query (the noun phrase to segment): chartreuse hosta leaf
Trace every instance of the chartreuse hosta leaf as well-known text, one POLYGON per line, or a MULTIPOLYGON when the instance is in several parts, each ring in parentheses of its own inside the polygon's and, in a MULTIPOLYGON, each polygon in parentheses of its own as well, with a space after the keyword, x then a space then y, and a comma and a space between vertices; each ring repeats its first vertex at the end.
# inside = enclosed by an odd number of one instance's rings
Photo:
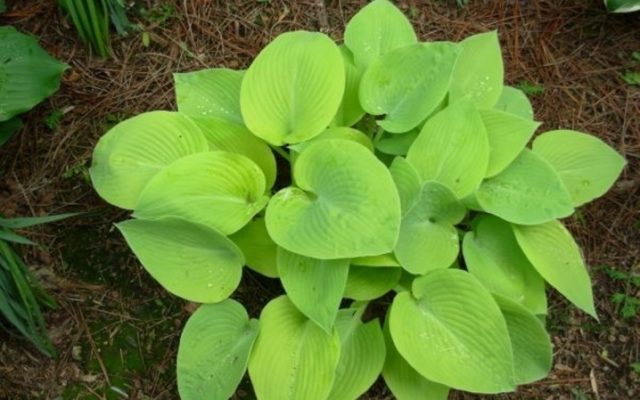
POLYGON ((140 194, 150 179, 166 166, 187 155, 208 151, 209 147, 204 136, 196 124, 187 117, 179 113, 163 111, 153 111, 130 118, 118 124, 101 137, 94 150, 90 173, 93 186, 101 197, 112 204, 125 209, 133 209, 140 194))
POLYGON ((414 128, 436 109, 445 96, 450 84, 452 71, 459 53, 458 44, 444 42, 414 44, 393 50, 373 62, 363 74, 360 85, 360 102, 364 110, 373 115, 385 115, 384 119, 377 121, 380 126, 389 132, 396 133, 406 132, 414 128))
POLYGON ((293 173, 297 187, 288 187, 278 192, 270 201, 266 213, 266 225, 270 235, 278 245, 290 251, 313 258, 324 259, 350 258, 376 255, 391 252, 397 240, 400 222, 400 200, 389 171, 370 151, 360 144, 345 140, 323 140, 308 147, 300 155, 295 164, 293 173))
POLYGON ((458 223, 464 218, 466 211, 449 189, 440 183, 431 181, 424 184, 419 193, 419 197, 415 204, 402 219, 399 237, 394 253, 400 263, 405 270, 414 274, 422 274, 435 269, 448 268, 458 255, 459 249, 459 240, 457 231, 454 225, 458 223))
POLYGON ((488 166, 490 150, 486 131, 480 113, 468 102, 462 101, 451 105, 428 120, 419 135, 411 146, 406 158, 417 170, 423 181, 435 180, 449 187, 459 199, 472 193, 480 184, 485 175, 488 166))
POLYGON ((219 150, 226 151, 243 155, 255 162, 262 170, 265 176, 267 189, 271 188, 275 182, 277 173, 275 157, 269 146, 262 140, 253 135, 246 127, 217 118, 207 117, 192 117, 192 119, 198 126, 201 130, 209 144, 211 150, 219 150))
POLYGON ((265 222, 263 217, 258 217, 251 221, 240 230, 229 237, 241 250, 245 257, 247 267, 259 273, 268 277, 274 278, 278 277, 277 260, 277 246, 269 236, 266 227, 265 222))
POLYGON ((178 390, 182 400, 228 399, 233 395, 246 370, 249 356, 258 332, 258 321, 254 319, 250 320, 243 306, 234 300, 228 299, 216 304, 205 304, 200 306, 187 322, 181 335, 177 358, 177 372, 178 390))
POLYGON ((352 308, 340 310, 337 317, 335 326, 341 341, 340 358, 336 371, 336 375, 332 390, 327 399, 334 400, 356 400, 371 387, 381 372, 384 364, 385 356, 385 344, 383 334, 378 320, 373 320, 366 323, 361 322, 361 318, 366 308, 366 303, 356 308, 352 305, 352 308))
POLYGON ((506 323, 499 308, 489 292, 470 274, 464 271, 451 269, 433 271, 413 281, 412 293, 402 292, 396 295, 389 314, 389 324, 391 336, 400 354, 425 378, 454 388, 479 393, 495 393, 511 391, 515 388, 513 354, 506 323))
POLYGON ((145 219, 156 219, 165 216, 177 217, 209 226, 225 234, 230 234, 239 230, 267 205, 268 198, 265 194, 265 178, 263 172, 253 161, 242 155, 223 151, 212 151, 184 157, 164 169, 151 179, 141 194, 135 209, 134 217, 145 219))
POLYGON ((382 373, 385 382, 397 400, 447 400, 449 392, 449 388, 444 385, 430 381, 423 376, 418 372, 399 354, 391 337, 389 330, 389 318, 387 318, 384 327, 384 334, 386 349, 386 358, 382 373))
POLYGON ((537 137, 533 143, 533 151, 551 164, 561 177, 571 196, 573 205, 577 207, 601 196, 609 190, 620 174, 626 163, 625 159, 613 149, 598 138, 584 133, 567 130, 558 130, 545 133, 537 137))
POLYGON ((282 284, 291 302, 306 316, 327 332, 331 333, 344 291, 349 271, 349 259, 321 260, 302 256, 288 251, 279 247, 277 257, 278 273, 282 284))
POLYGON ((579 248, 569 231, 558 221, 551 221, 543 224, 531 226, 517 225, 513 227, 517 241, 527 258, 545 280, 575 305, 593 317, 597 318, 594 306, 590 278, 579 248))
POLYGON ((542 379, 548 375, 552 365, 552 346, 548 335, 542 322, 528 309, 506 297, 495 295, 494 297, 504 316, 511 341, 514 359, 514 369, 516 384, 526 384, 542 379))
POLYGON ((352 54, 345 45, 339 45, 343 59, 345 70, 345 88, 341 104, 333 120, 333 124, 337 126, 351 126, 358 122, 365 114, 360 104, 359 97, 359 88, 361 76, 363 71, 359 69, 355 66, 352 54))
POLYGON ((172 218, 158 220, 127 220, 116 225, 123 235, 126 241, 147 271, 164 287, 171 293, 191 301, 203 303, 212 303, 221 301, 227 298, 239 284, 245 259, 241 251, 234 243, 219 232, 203 225, 172 218))
POLYGON ((483 215, 474 221, 473 230, 465 234, 463 242, 463 254, 468 271, 472 274, 486 287, 492 292, 509 298, 522 304, 535 314, 546 314, 547 304, 544 281, 528 260, 518 245, 510 224, 496 217, 488 215, 483 215))
POLYGON ((491 177, 496 175, 502 171, 520 154, 535 131, 539 127, 540 123, 530 119, 522 118, 516 115, 505 112, 494 110, 481 110, 480 112, 487 134, 490 151, 489 162, 486 173, 486 177, 491 177))
POLYGON ((305 141, 321 133, 329 124, 334 117, 341 103, 345 87, 345 72, 341 54, 336 44, 326 34, 302 31, 282 33, 262 50, 246 72, 242 83, 240 99, 242 115, 246 126, 257 136, 272 144, 277 146, 305 141))
POLYGON ((350 265, 349 272, 344 293, 345 298, 361 301, 367 301, 376 299, 383 296, 394 288, 398 283, 403 269, 396 267, 375 267, 350 265))
POLYGON ((529 225, 541 224, 555 219, 570 216, 574 211, 570 196, 559 175, 549 163, 528 149, 524 149, 508 167, 497 175, 483 182, 475 194, 478 205, 485 211, 513 223, 529 225))
POLYGON ((400 157, 396 157, 390 166, 389 169, 399 194, 401 203, 401 209, 403 217, 408 213, 419 200, 421 196, 422 184, 420 176, 415 168, 404 158, 400 157))
POLYGON ((21 33, 11 26, 0 26, 0 122, 9 120, 16 115, 29 110, 59 89, 61 76, 68 66, 52 57, 39 45, 37 39, 33 36, 21 33))
POLYGON ((268 303, 260 315, 260 331, 249 361, 249 373, 257 398, 263 400, 326 400, 331 390, 340 356, 340 339, 336 330, 330 335, 297 310, 286 296, 281 296, 268 303))
POLYGON ((344 43, 353 55, 356 67, 363 70, 379 57, 396 48, 416 43, 417 39, 413 28, 408 20, 400 10, 387 0, 375 0, 355 14, 347 25, 344 34, 344 43))
POLYGON ((221 68, 214 68, 191 72, 174 74, 176 97, 176 103, 180 112, 193 117, 213 117, 240 125, 244 124, 240 108, 240 90, 244 72, 221 68))
POLYGON ((494 107, 495 110, 502 111, 519 116, 523 118, 531 120, 534 118, 534 114, 532 106, 526 95, 519 89, 508 86, 504 86, 500 97, 494 107))
POLYGON ((298 153, 300 153, 310 145, 319 141, 333 139, 349 140, 362 145, 371 151, 375 150, 373 144, 370 138, 362 132, 356 129, 347 127, 333 127, 325 130, 319 135, 308 141, 289 146, 289 148, 298 153))
POLYGON ((478 108, 489 109, 495 105, 502 94, 504 69, 501 51, 497 31, 491 31, 474 35, 467 38, 460 43, 463 50, 459 57, 454 70, 449 96, 451 104, 463 99, 471 100, 478 108))

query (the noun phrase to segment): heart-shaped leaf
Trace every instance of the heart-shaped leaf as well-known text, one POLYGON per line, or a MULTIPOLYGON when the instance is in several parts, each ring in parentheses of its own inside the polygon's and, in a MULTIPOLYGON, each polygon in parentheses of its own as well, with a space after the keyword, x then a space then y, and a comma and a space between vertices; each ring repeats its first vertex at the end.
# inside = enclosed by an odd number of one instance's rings
POLYGON ((569 231, 559 221, 551 221, 544 224, 531 226, 517 225, 513 227, 517 241, 527 258, 545 280, 576 306, 595 318, 597 317, 594 305, 590 278, 579 248, 569 231))
POLYGON ((249 222, 268 203, 268 196, 264 195, 265 191, 265 179, 261 169, 252 161, 246 157, 238 154, 221 151, 212 151, 184 157, 164 169, 151 179, 141 194, 135 209, 134 217, 145 219, 157 219, 166 216, 177 217, 209 226, 225 234, 230 234, 237 231, 249 222))
POLYGON ((503 86, 501 95, 494 107, 495 110, 502 111, 519 116, 526 119, 533 120, 534 116, 532 105, 526 95, 522 90, 508 86, 503 86))
POLYGON ((337 332, 328 334, 298 311, 286 296, 281 296, 267 303, 260 317, 260 331, 249 361, 249 373, 257 398, 264 400, 326 400, 331 390, 340 355, 340 340, 337 332))
POLYGON ((397 400, 447 400, 449 392, 449 387, 428 380, 421 375, 399 354, 391 337, 389 330, 389 319, 387 317, 384 328, 384 333, 386 349, 386 358, 382 373, 385 382, 397 400))
POLYGON ((224 300, 233 292, 240 282, 244 260, 242 253, 236 245, 219 232, 205 226, 172 218, 159 220, 127 220, 116 225, 123 235, 126 241, 147 271, 168 291, 187 300, 203 303, 214 303, 224 300))
POLYGON ((125 209, 133 209, 141 193, 151 178, 168 165, 185 156, 210 150, 209 145, 197 125, 187 117, 179 113, 163 111, 155 111, 141 114, 121 122, 103 135, 94 149, 92 165, 90 169, 91 180, 95 189, 102 198, 112 204, 125 209))
POLYGON ((328 399, 337 400, 354 400, 360 398, 373 384, 382 371, 385 358, 385 344, 383 334, 378 320, 374 320, 364 323, 360 320, 366 308, 366 304, 358 308, 352 308, 340 310, 336 320, 336 329, 341 340, 340 359, 336 371, 336 376, 333 387, 328 399))
POLYGON ((332 123, 337 126, 351 126, 358 122, 363 117, 365 113, 360 104, 359 99, 359 87, 362 74, 362 70, 358 69, 354 63, 353 56, 349 50, 345 45, 340 45, 340 50, 342 55, 345 68, 345 88, 341 104, 332 123))
POLYGON ((473 231, 467 232, 464 237, 463 246, 464 259, 468 270, 486 287, 493 293, 505 296, 524 305, 535 314, 546 314, 547 304, 544 281, 528 260, 518 245, 510 224, 490 215, 483 215, 474 221, 473 231))
POLYGON ((400 203, 398 194, 388 169, 368 150, 362 145, 345 140, 323 140, 308 147, 301 153, 294 166, 294 181, 298 187, 285 188, 272 197, 266 212, 266 224, 270 235, 278 245, 292 252, 314 258, 323 259, 350 258, 377 255, 390 252, 396 243, 400 222, 400 203))
POLYGON ((402 292, 396 295, 389 314, 390 333, 400 354, 425 378, 457 389, 479 393, 495 393, 511 391, 515 388, 512 350, 506 323, 498 306, 488 291, 470 274, 464 271, 448 269, 433 271, 415 280, 412 287, 413 296, 408 292, 402 292))
POLYGON ((265 176, 267 189, 271 188, 275 182, 277 173, 275 157, 269 146, 262 140, 253 135, 248 129, 243 126, 230 122, 215 118, 205 117, 192 117, 192 119, 200 128, 209 144, 211 150, 217 150, 226 151, 243 155, 255 162, 262 170, 265 176))
POLYGON ((494 110, 481 110, 480 113, 487 133, 487 137, 490 151, 489 156, 489 162, 486 173, 486 177, 491 177, 496 175, 505 169, 521 152, 540 124, 539 122, 524 118, 505 112, 494 110))
POLYGON ((601 196, 609 190, 619 176, 626 163, 623 157, 597 137, 579 132, 567 130, 557 130, 544 133, 537 137, 533 143, 533 151, 551 164, 561 177, 572 198, 573 205, 577 207, 601 196))
POLYGON ((549 337, 542 322, 533 314, 521 305, 503 296, 495 295, 495 299, 501 310, 506 322, 510 337, 513 351, 516 384, 527 384, 545 378, 548 374, 552 365, 552 346, 549 337))
POLYGON ((52 57, 39 45, 37 39, 33 36, 21 33, 11 26, 1 26, 0 32, 0 122, 8 120, 17 115, 29 110, 59 89, 61 76, 68 66, 52 57))
POLYGON ((399 281, 402 272, 402 268, 392 267, 374 267, 350 265, 349 272, 343 297, 359 301, 370 301, 381 297, 393 289, 399 281))
POLYGON ((419 135, 410 148, 406 158, 416 169, 424 181, 435 180, 449 187, 458 198, 463 198, 473 192, 480 184, 485 175, 489 160, 489 144, 483 122, 478 111, 469 102, 459 102, 441 111, 427 121, 419 135))
POLYGON ((297 31, 281 34, 261 51, 246 72, 242 83, 240 101, 243 118, 247 127, 257 136, 274 145, 279 146, 285 143, 298 143, 309 139, 321 133, 333 119, 341 103, 345 87, 345 72, 341 54, 336 44, 325 34, 314 32, 297 31))
POLYGON ((374 0, 354 15, 345 28, 344 37, 345 45, 353 55, 355 64, 360 70, 364 70, 376 59, 394 49, 418 42, 415 33, 411 24, 400 10, 387 0, 374 0))
POLYGON ((240 109, 240 92, 244 71, 239 71, 222 68, 214 68, 191 72, 174 74, 176 98, 177 107, 180 112, 192 117, 213 117, 242 126, 244 123, 240 109))
POLYGON ((457 231, 454 225, 458 223, 464 218, 466 210, 447 187, 437 182, 426 182, 422 187, 419 197, 416 203, 402 219, 399 237, 394 253, 404 269, 411 273, 421 275, 435 269, 448 268, 457 257, 459 250, 459 240, 457 231))
POLYGON ((413 44, 393 50, 373 62, 363 74, 360 85, 360 102, 364 110, 373 115, 385 115, 384 120, 377 120, 378 124, 388 132, 397 133, 406 132, 417 126, 436 109, 445 96, 449 88, 452 71, 459 53, 459 48, 456 44, 443 42, 413 44))
POLYGON ((201 305, 187 322, 181 335, 177 358, 177 376, 178 390, 182 400, 226 399, 232 397, 246 370, 249 356, 258 332, 258 321, 254 319, 250 320, 244 307, 233 299, 227 299, 220 303, 201 305))
POLYGON ((485 211, 512 223, 528 225, 541 224, 555 219, 570 216, 574 211, 569 193, 562 182, 558 174, 549 163, 528 149, 524 149, 520 154, 507 168, 497 175, 483 182, 475 194, 476 199, 480 207, 485 211))
POLYGON ((229 237, 242 251, 246 259, 246 265, 251 269, 261 274, 271 278, 278 278, 277 261, 277 246, 269 236, 266 227, 264 218, 260 217, 251 221, 240 230, 229 237))
POLYGON ((278 272, 283 286, 291 302, 305 315, 328 333, 332 331, 344 291, 349 271, 349 260, 344 259, 332 260, 320 260, 298 255, 279 247, 277 255, 278 272))
POLYGON ((460 43, 463 49, 454 69, 449 96, 450 102, 454 103, 462 99, 471 100, 478 108, 489 109, 493 107, 501 96, 503 88, 504 69, 501 51, 497 31, 491 31, 474 35, 467 38, 460 43))

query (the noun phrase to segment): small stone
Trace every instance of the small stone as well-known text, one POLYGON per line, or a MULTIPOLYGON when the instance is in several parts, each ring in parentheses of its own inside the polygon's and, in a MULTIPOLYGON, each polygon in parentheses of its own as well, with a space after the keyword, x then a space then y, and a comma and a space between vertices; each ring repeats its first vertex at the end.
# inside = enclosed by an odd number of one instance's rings
POLYGON ((72 359, 73 359, 77 361, 81 361, 82 359, 82 348, 80 345, 76 345, 72 347, 72 353, 71 351, 72 359))

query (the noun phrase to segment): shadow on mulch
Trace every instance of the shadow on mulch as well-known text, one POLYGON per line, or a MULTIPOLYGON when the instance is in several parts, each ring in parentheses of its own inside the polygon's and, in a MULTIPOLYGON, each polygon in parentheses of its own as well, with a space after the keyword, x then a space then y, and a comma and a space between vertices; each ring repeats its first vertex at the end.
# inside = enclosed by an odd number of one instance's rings
MULTIPOLYGON (((0 150, 0 210, 9 216, 86 210, 85 216, 32 231, 29 236, 43 246, 25 250, 25 258, 58 301, 59 309, 46 314, 59 357, 47 360, 22 341, 2 333, 0 348, 0 399, 121 399, 124 392, 132 399, 177 399, 174 380, 175 356, 180 330, 188 315, 190 306, 164 292, 139 266, 111 224, 127 217, 125 213, 105 205, 94 193, 85 177, 92 150, 100 135, 115 122, 144 111, 174 108, 172 73, 211 67, 244 68, 263 46, 281 32, 300 29, 321 30, 340 40, 345 23, 365 1, 285 1, 137 1, 152 12, 134 18, 150 36, 151 44, 145 48, 139 32, 114 40, 114 59, 102 60, 90 56, 52 0, 8 1, 10 12, 0 17, 0 22, 36 34, 48 51, 71 66, 58 93, 27 115, 25 129, 0 150), (62 112, 59 122, 48 127, 43 121, 53 113, 62 112)), ((612 277, 611 270, 638 272, 640 247, 640 90, 621 79, 622 73, 640 69, 632 53, 640 50, 640 15, 605 15, 601 0, 473 1, 466 8, 457 8, 454 1, 398 1, 423 40, 459 40, 474 33, 498 28, 505 58, 507 82, 530 92, 542 131, 563 127, 594 133, 625 155, 629 164, 618 183, 607 196, 581 209, 568 223, 581 245, 591 268, 600 323, 595 322, 552 293, 549 325, 555 347, 555 367, 547 380, 523 387, 515 394, 490 397, 504 399, 631 399, 640 397, 640 376, 630 365, 640 360, 639 316, 621 317, 622 306, 611 300, 615 293, 639 297, 639 288, 612 277)), ((264 303, 281 290, 275 284, 248 271, 237 295, 255 317, 264 303)), ((383 384, 377 384, 364 399, 392 399, 383 384)), ((250 387, 245 381, 236 398, 252 398, 250 387)), ((479 398, 455 392, 453 399, 479 398)))

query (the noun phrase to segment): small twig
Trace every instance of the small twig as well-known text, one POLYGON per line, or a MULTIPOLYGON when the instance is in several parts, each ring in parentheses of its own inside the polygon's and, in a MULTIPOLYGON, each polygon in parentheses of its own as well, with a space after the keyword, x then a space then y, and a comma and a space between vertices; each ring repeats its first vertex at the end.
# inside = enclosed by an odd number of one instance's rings
POLYGON ((111 385, 109 376, 105 365, 99 353, 95 342, 92 336, 88 326, 84 317, 81 310, 77 310, 78 321, 81 325, 85 333, 90 344, 92 350, 97 360, 106 382, 110 387, 111 385))
POLYGON ((594 393, 597 400, 600 400, 600 398, 597 381, 596 379, 595 372, 592 368, 589 375, 590 379, 591 387, 594 393))
POLYGON ((315 2, 318 9, 318 19, 319 23, 320 31, 324 32, 328 32, 329 30, 329 26, 327 12, 324 2, 324 0, 316 0, 315 2))

